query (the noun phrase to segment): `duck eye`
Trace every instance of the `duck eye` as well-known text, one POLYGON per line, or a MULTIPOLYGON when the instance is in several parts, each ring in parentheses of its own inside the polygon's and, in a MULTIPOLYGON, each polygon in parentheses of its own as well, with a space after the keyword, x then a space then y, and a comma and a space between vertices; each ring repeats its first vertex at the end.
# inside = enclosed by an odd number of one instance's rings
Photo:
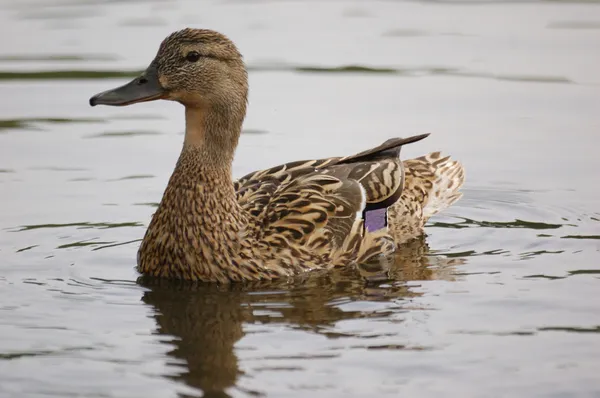
POLYGON ((195 62, 199 60, 200 56, 200 54, 199 53, 195 51, 190 51, 186 56, 186 60, 190 62, 195 62))

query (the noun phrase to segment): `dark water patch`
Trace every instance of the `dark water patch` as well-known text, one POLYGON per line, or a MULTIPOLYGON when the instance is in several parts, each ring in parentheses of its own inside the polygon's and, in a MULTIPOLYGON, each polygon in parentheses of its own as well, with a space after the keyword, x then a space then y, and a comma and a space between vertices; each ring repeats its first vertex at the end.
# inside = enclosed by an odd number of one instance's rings
POLYGON ((263 371, 272 372, 290 372, 301 371, 305 369, 303 367, 295 366, 282 366, 278 367, 274 366, 261 366, 259 367, 253 368, 254 373, 255 372, 265 372, 263 371))
POLYGON ((456 258, 473 256, 477 255, 477 252, 473 250, 469 250, 467 251, 452 253, 445 253, 445 256, 449 258, 456 258))
POLYGON ((30 245, 32 246, 28 246, 17 250, 16 252, 18 253, 30 250, 34 248, 40 246, 38 245, 30 245))
POLYGON ((243 134, 260 135, 268 134, 268 131, 259 129, 243 129, 242 132, 243 134))
POLYGON ((131 175, 118 178, 117 179, 107 180, 108 181, 114 182, 119 181, 133 180, 140 179, 146 179, 155 178, 155 176, 153 175, 149 175, 141 174, 139 175, 131 175))
POLYGON ((84 182, 91 181, 95 180, 95 178, 89 177, 82 177, 78 178, 73 178, 68 180, 68 181, 73 182, 84 182))
POLYGON ((464 228, 480 227, 489 228, 518 228, 538 230, 551 229, 557 229, 566 226, 576 226, 571 224, 554 224, 516 219, 514 221, 506 222, 485 221, 481 221, 460 217, 463 221, 455 223, 435 222, 430 222, 426 225, 433 227, 461 229, 464 228))
POLYGON ((132 205, 137 206, 147 206, 155 208, 159 206, 159 203, 157 202, 142 202, 140 203, 135 203, 132 205))
POLYGON ((136 240, 132 240, 124 242, 113 243, 100 246, 93 249, 91 250, 94 251, 110 248, 127 245, 133 243, 140 242, 143 240, 141 239, 134 239, 136 240))
POLYGON ((494 255, 501 255, 510 254, 510 252, 509 250, 499 249, 493 249, 495 250, 490 250, 481 252, 480 255, 487 255, 485 256, 494 255))
MULTIPOLYGON (((324 330, 319 333, 330 339, 346 338, 353 337, 357 337, 351 333, 335 332, 324 330)), ((362 339, 376 339, 389 337, 393 337, 396 335, 392 333, 371 333, 373 334, 359 336, 362 339)))
POLYGON ((125 137, 146 136, 151 136, 160 135, 163 133, 151 131, 116 131, 114 132, 105 132, 86 136, 85 138, 118 138, 125 137))
POLYGON ((371 67, 356 65, 348 65, 350 66, 330 67, 306 66, 299 66, 292 69, 298 72, 321 73, 334 73, 367 74, 398 74, 402 72, 397 69, 389 68, 375 67, 371 67))
POLYGON ((0 169, 0 173, 13 173, 16 172, 12 169, 0 169))
POLYGON ((585 327, 567 326, 548 326, 546 327, 539 327, 534 330, 515 331, 499 332, 475 331, 458 331, 457 333, 463 334, 478 335, 510 336, 534 336, 540 332, 558 332, 581 333, 600 333, 600 326, 585 327))
POLYGON ((360 349, 363 348, 369 350, 390 350, 413 351, 425 351, 432 350, 434 347, 414 346, 408 346, 400 344, 387 344, 383 345, 358 346, 356 346, 351 348, 356 348, 360 349))
POLYGON ((464 251, 460 252, 432 252, 448 258, 456 258, 469 257, 482 256, 505 255, 509 255, 510 251, 502 249, 496 249, 480 252, 473 250, 464 251))
POLYGON ((78 280, 72 278, 67 281, 67 285, 72 286, 83 286, 93 288, 98 288, 98 286, 90 283, 88 283, 78 280))
POLYGON ((293 355, 271 356, 266 356, 254 359, 267 360, 301 360, 324 359, 333 359, 341 356, 338 354, 304 354, 302 355, 293 355))
POLYGON ((68 331, 69 329, 68 327, 56 326, 21 326, 25 329, 32 330, 51 330, 68 331))
POLYGON ((561 239, 587 239, 598 240, 600 239, 600 235, 565 235, 567 236, 562 236, 561 239))
POLYGON ((557 280, 564 279, 567 277, 565 276, 556 276, 540 274, 535 274, 533 275, 529 275, 522 277, 525 279, 538 279, 557 280))
POLYGON ((112 279, 108 279, 97 277, 90 277, 89 279, 100 282, 104 284, 114 285, 121 286, 129 286, 129 287, 133 286, 138 287, 139 285, 135 282, 137 281, 128 280, 112 279))
POLYGON ((583 21, 560 21, 550 22, 546 27, 549 29, 555 29, 576 30, 596 30, 600 29, 600 21, 583 21))
POLYGON ((73 54, 40 55, 31 54, 17 55, 12 55, 0 55, 0 62, 10 63, 11 62, 30 62, 34 63, 41 62, 76 62, 99 61, 114 61, 118 60, 118 57, 104 54, 89 54, 89 55, 73 54))
POLYGON ((144 71, 103 71, 81 70, 58 70, 54 71, 0 71, 0 80, 67 80, 90 79, 103 79, 126 78, 131 78, 139 76, 144 71))
MULTIPOLYGON (((78 241, 66 244, 60 245, 55 248, 60 249, 64 249, 78 247, 94 246, 99 245, 105 245, 115 243, 114 241, 99 241, 89 240, 85 240, 83 241, 78 241)), ((96 239, 98 238, 93 238, 96 239)))
POLYGON ((499 271, 491 271, 489 272, 459 272, 453 273, 453 275, 458 276, 465 276, 484 275, 492 275, 501 274, 501 272, 499 271))
MULTIPOLYGON (((498 75, 493 77, 498 80, 518 82, 548 83, 573 83, 573 81, 565 77, 561 76, 545 76, 523 75, 498 75)), ((472 76, 475 77, 488 77, 483 75, 481 76, 472 76)))
POLYGON ((306 65, 294 65, 283 63, 259 63, 261 64, 250 65, 246 66, 249 72, 286 72, 321 73, 359 74, 400 74, 403 72, 409 71, 411 69, 402 69, 387 67, 382 67, 358 65, 343 65, 331 67, 326 66, 306 65))
POLYGON ((45 286, 48 284, 46 283, 37 281, 37 280, 31 278, 27 278, 22 280, 22 283, 26 284, 30 284, 40 286, 45 286))
POLYGON ((12 232, 18 232, 41 229, 69 228, 74 227, 77 229, 110 229, 114 228, 135 227, 140 227, 144 224, 137 222, 111 223, 105 222, 101 223, 79 222, 74 223, 54 224, 25 225, 20 227, 12 232))
POLYGON ((0 133, 3 130, 12 130, 16 129, 21 130, 44 130, 39 125, 50 124, 66 124, 89 123, 101 123, 105 120, 96 118, 23 118, 19 119, 6 119, 0 120, 0 133))
POLYGON ((600 333, 600 326, 590 327, 575 327, 555 326, 553 327, 542 327, 537 329, 540 331, 557 331, 561 332, 580 333, 600 333))
POLYGON ((586 269, 582 270, 567 271, 567 275, 563 276, 548 275, 540 274, 529 275, 522 277, 528 279, 535 279, 540 278, 538 279, 558 280, 567 278, 571 276, 578 275, 600 275, 600 269, 586 269))
POLYGON ((29 357, 50 356, 65 354, 73 352, 82 351, 90 351, 96 349, 93 347, 73 347, 71 348, 67 348, 60 350, 49 350, 29 351, 25 351, 10 353, 0 353, 0 360, 11 360, 25 358, 29 357))
POLYGON ((521 336, 525 337, 532 336, 536 335, 536 331, 510 331, 500 332, 478 331, 469 331, 461 330, 454 332, 460 334, 474 335, 483 336, 521 336))
POLYGON ((553 251, 547 250, 538 250, 540 251, 525 252, 520 254, 521 259, 528 259, 542 255, 549 254, 561 254, 565 252, 562 250, 553 251))
POLYGON ((586 270, 582 270, 568 271, 569 276, 570 275, 589 275, 600 274, 600 269, 584 269, 586 270))

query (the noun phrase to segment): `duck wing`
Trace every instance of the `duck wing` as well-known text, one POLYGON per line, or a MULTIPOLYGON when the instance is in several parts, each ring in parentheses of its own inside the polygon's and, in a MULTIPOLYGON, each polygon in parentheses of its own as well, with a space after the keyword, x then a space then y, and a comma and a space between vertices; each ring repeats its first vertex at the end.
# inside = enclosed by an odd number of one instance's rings
POLYGON ((356 180, 365 189, 366 199, 365 211, 389 206, 399 198, 404 184, 404 167, 399 158, 401 146, 427 138, 428 133, 407 138, 393 138, 376 147, 351 156, 343 157, 333 157, 324 159, 296 161, 284 164, 267 169, 253 172, 235 181, 234 185, 240 205, 253 216, 257 216, 277 190, 302 176, 313 173, 319 173, 337 176, 338 178, 356 180))
MULTIPOLYGON (((255 172, 241 178, 235 184, 238 202, 253 218, 260 238, 267 243, 278 246, 301 245, 324 251, 338 250, 342 253, 358 253, 366 237, 363 226, 364 211, 388 206, 398 199, 403 188, 404 170, 398 156, 401 146, 425 138, 427 134, 403 139, 391 139, 379 146, 352 156, 294 162, 255 172)), ((371 237, 374 241, 363 245, 363 254, 367 257, 387 252, 394 245, 382 235, 371 237)))

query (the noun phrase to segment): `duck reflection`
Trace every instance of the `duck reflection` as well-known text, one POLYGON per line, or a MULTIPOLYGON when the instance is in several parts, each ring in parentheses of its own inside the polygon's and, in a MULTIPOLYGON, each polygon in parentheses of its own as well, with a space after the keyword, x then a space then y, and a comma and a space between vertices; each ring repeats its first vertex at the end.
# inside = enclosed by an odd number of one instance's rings
POLYGON ((453 267, 463 263, 463 259, 429 255, 429 249, 424 239, 418 239, 398 250, 395 256, 379 263, 316 274, 310 274, 298 279, 265 284, 235 284, 228 286, 218 286, 214 284, 185 284, 169 281, 140 279, 140 283, 149 288, 142 298, 144 302, 154 307, 156 311, 157 332, 162 335, 175 336, 175 349, 168 353, 180 363, 185 362, 185 370, 175 377, 191 387, 203 391, 205 397, 227 397, 227 390, 235 386, 240 372, 234 346, 244 335, 243 324, 248 323, 283 323, 325 334, 325 327, 346 319, 369 317, 368 313, 357 311, 346 311, 331 303, 337 300, 386 300, 407 298, 421 295, 408 288, 405 282, 436 279, 453 280, 453 267))

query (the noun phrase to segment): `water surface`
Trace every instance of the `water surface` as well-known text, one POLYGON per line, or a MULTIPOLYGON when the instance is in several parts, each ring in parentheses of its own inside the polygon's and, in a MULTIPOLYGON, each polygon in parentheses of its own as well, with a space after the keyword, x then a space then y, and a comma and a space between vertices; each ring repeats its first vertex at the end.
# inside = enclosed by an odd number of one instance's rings
POLYGON ((600 191, 598 187, 600 114, 600 5, 593 2, 553 1, 528 2, 324 1, 259 2, 8 0, 0 2, 0 92, 0 397, 133 397, 217 396, 331 397, 363 396, 600 397, 600 191), (468 172, 462 201, 428 223, 428 237, 399 251, 387 278, 377 278, 355 269, 312 275, 287 285, 217 287, 138 283, 134 267, 137 247, 169 177, 182 144, 183 110, 175 103, 148 103, 125 108, 89 108, 90 95, 122 83, 149 64, 163 36, 184 26, 207 27, 223 31, 239 44, 250 70, 250 107, 234 166, 235 176, 295 159, 351 154, 392 137, 432 132, 428 139, 402 149, 405 158, 440 149, 463 162, 468 172))

